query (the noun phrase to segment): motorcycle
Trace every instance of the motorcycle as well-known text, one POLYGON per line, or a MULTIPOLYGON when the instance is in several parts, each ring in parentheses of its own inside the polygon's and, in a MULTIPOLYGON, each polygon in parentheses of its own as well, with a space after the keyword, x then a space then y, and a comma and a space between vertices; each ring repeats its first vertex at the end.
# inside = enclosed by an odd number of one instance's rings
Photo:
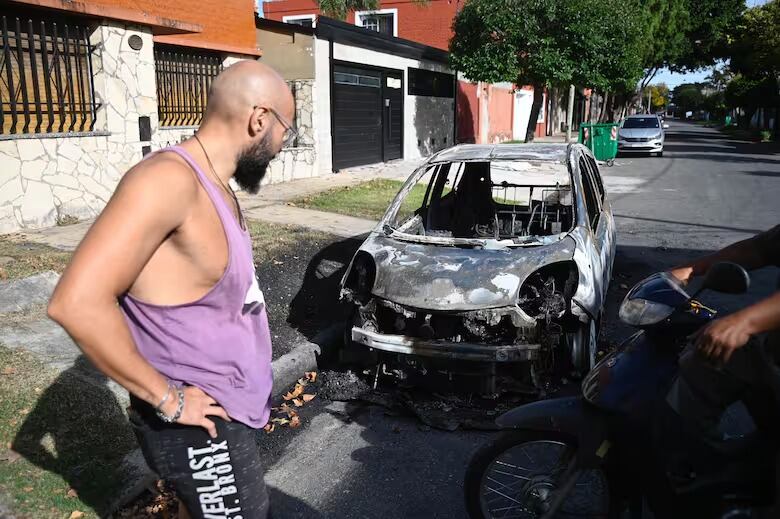
POLYGON ((774 500, 776 442, 768 432, 777 415, 764 425, 751 411, 756 428, 748 434, 722 440, 718 453, 729 453, 715 463, 710 450, 685 443, 681 436, 666 441, 679 442, 692 469, 682 481, 669 475, 664 450, 657 447, 659 435, 669 434, 666 395, 678 372, 678 359, 690 335, 715 318, 717 312, 694 299, 705 289, 734 295, 748 290, 750 279, 744 268, 732 263, 720 263, 711 268, 698 291, 691 297, 675 278, 666 273, 655 274, 637 284, 629 292, 618 311, 622 321, 640 330, 595 365, 582 381, 581 395, 538 401, 515 408, 496 419, 499 427, 506 430, 475 454, 468 467, 465 480, 466 505, 470 518, 517 518, 540 519, 584 517, 642 519, 648 506, 657 519, 676 517, 732 519, 753 518, 761 506, 771 506, 774 500))

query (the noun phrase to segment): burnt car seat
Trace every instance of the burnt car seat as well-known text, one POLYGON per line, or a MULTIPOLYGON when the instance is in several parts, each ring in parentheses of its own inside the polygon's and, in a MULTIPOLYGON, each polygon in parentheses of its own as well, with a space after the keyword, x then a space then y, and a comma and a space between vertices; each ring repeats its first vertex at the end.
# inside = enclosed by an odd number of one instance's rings
POLYGON ((454 204, 454 212, 452 224, 453 237, 471 238, 476 236, 475 228, 479 225, 493 225, 496 218, 496 208, 492 193, 492 185, 490 175, 490 162, 473 162, 465 164, 462 178, 457 188, 454 204))

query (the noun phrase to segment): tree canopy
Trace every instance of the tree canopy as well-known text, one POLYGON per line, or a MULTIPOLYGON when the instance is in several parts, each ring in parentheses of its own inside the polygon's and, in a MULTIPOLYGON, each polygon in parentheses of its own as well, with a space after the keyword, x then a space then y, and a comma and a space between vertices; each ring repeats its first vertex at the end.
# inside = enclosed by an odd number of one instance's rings
POLYGON ((472 80, 492 82, 507 81, 523 84, 535 84, 548 86, 572 83, 603 88, 620 84, 635 84, 641 70, 641 63, 637 56, 641 33, 640 25, 634 16, 636 4, 635 0, 468 0, 454 22, 454 35, 450 47, 452 65, 472 80))

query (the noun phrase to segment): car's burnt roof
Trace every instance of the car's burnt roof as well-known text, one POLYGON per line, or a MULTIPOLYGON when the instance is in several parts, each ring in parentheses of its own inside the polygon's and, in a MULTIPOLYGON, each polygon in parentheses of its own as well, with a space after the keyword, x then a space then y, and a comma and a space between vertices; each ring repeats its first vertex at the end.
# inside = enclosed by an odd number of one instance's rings
POLYGON ((444 150, 438 153, 430 159, 431 163, 489 160, 520 160, 547 161, 561 163, 565 163, 567 152, 567 144, 553 143, 545 143, 543 144, 506 144, 486 145, 464 144, 455 146, 444 150))

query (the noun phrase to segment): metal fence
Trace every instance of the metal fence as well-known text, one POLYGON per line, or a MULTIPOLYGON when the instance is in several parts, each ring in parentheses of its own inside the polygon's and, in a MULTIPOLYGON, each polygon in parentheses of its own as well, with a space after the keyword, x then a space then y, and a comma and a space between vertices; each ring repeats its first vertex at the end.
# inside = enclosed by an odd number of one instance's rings
POLYGON ((95 99, 91 57, 94 49, 89 42, 89 30, 81 25, 23 17, 1 16, 0 21, 2 48, 0 54, 0 134, 23 134, 93 131, 97 106, 95 99))
POLYGON ((201 121, 206 105, 209 88, 213 80, 223 69, 222 60, 218 54, 204 54, 155 46, 154 52, 156 72, 159 125, 164 126, 185 126, 198 125, 201 121))

